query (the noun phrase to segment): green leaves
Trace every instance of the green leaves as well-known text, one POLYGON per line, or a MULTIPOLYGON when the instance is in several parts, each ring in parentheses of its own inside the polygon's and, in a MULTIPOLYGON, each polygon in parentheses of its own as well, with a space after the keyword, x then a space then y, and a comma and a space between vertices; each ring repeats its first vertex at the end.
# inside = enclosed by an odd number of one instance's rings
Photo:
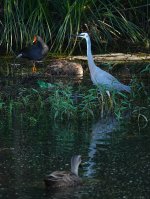
POLYGON ((53 85, 43 81, 38 81, 39 88, 19 88, 14 97, 10 96, 6 93, 1 93, 0 98, 0 112, 1 118, 7 118, 10 127, 13 120, 13 115, 15 114, 28 121, 30 125, 34 126, 41 118, 46 117, 50 120, 71 121, 75 121, 79 120, 84 121, 92 120, 101 117, 107 117, 107 115, 112 114, 119 120, 122 120, 124 116, 124 113, 129 113, 135 119, 137 123, 143 126, 147 125, 149 118, 149 105, 150 99, 147 92, 145 90, 143 84, 139 84, 134 78, 132 84, 132 92, 131 94, 119 92, 115 92, 111 91, 110 94, 106 93, 106 89, 102 87, 100 92, 99 89, 101 88, 94 87, 93 88, 81 87, 75 89, 70 85, 63 85, 62 83, 58 83, 53 85))
POLYGON ((49 97, 50 108, 51 116, 54 120, 58 119, 63 120, 67 120, 72 119, 76 117, 76 107, 74 105, 72 97, 71 99, 72 93, 72 88, 68 86, 64 87, 61 83, 60 88, 57 84, 57 86, 53 91, 49 97))

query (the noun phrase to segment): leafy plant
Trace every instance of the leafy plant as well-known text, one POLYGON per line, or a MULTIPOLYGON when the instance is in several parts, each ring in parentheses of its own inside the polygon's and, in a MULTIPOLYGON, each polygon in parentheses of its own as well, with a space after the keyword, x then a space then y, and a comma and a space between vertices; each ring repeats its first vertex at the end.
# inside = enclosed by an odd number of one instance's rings
POLYGON ((8 97, 9 95, 5 92, 1 93, 0 102, 0 112, 1 120, 7 120, 11 128, 13 122, 14 114, 21 118, 22 121, 26 121, 29 125, 33 126, 37 124, 43 117, 52 120, 68 121, 70 120, 74 121, 79 120, 85 121, 97 118, 101 115, 101 117, 107 117, 107 114, 113 114, 119 120, 123 119, 125 113, 129 113, 132 118, 137 122, 140 127, 146 125, 149 121, 149 112, 150 104, 149 106, 150 99, 144 85, 133 78, 132 85, 132 92, 130 95, 125 93, 117 92, 106 93, 105 88, 101 88, 101 93, 97 87, 91 88, 79 88, 75 90, 72 86, 59 83, 49 87, 36 88, 19 88, 17 93, 13 96, 8 97))
POLYGON ((61 87, 57 87, 49 97, 50 106, 51 112, 51 116, 55 119, 59 118, 61 120, 68 119, 68 120, 72 118, 76 118, 76 114, 77 110, 76 105, 75 107, 73 102, 72 95, 72 87, 68 87, 70 86, 65 87, 62 85, 58 85, 61 87))
POLYGON ((83 94, 82 96, 82 100, 80 104, 79 105, 79 109, 81 113, 82 118, 86 118, 87 120, 91 117, 94 118, 96 114, 97 110, 98 111, 100 112, 99 105, 100 104, 96 102, 98 102, 98 96, 97 89, 91 89, 89 90, 88 91, 88 92, 83 94))

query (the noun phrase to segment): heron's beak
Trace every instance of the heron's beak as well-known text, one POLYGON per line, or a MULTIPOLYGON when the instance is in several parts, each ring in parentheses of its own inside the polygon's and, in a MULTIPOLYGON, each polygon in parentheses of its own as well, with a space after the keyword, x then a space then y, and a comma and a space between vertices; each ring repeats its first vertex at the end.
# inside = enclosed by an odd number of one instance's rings
POLYGON ((73 34, 71 34, 71 37, 77 37, 77 35, 73 34))
POLYGON ((71 37, 80 37, 80 35, 71 34, 71 37))

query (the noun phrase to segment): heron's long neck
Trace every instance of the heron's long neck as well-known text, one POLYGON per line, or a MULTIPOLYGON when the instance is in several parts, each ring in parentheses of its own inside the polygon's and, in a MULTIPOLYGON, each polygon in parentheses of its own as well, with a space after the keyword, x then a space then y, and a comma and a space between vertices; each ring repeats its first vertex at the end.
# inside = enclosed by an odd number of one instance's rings
POLYGON ((91 73, 92 73, 93 70, 93 73, 96 67, 95 62, 94 64, 93 56, 91 50, 91 43, 90 38, 88 38, 86 39, 87 45, 87 56, 89 68, 91 73))

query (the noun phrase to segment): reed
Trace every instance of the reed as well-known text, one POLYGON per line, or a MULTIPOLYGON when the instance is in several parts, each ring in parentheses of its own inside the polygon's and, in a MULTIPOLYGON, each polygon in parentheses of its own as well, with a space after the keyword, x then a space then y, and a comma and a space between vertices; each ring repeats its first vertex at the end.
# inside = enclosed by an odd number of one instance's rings
POLYGON ((1 39, 2 43, 3 41, 6 46, 8 52, 14 49, 22 48, 23 43, 24 45, 26 44, 33 39, 33 35, 37 34, 41 35, 45 38, 50 38, 51 34, 50 24, 49 17, 49 13, 47 3, 49 2, 40 0, 26 1, 7 0, 5 1, 4 2, 4 16, 3 29, 3 33, 1 39))
POLYGON ((1 34, 0 39, 0 43, 6 47, 8 51, 14 51, 14 49, 19 49, 24 45, 30 42, 33 35, 38 34, 48 41, 51 52, 62 53, 71 53, 74 49, 77 41, 70 38, 70 34, 85 31, 89 32, 97 45, 97 49, 104 51, 108 49, 109 44, 113 45, 114 41, 117 45, 117 40, 125 41, 127 40, 131 43, 140 43, 141 46, 149 47, 149 39, 148 19, 149 21, 148 2, 144 3, 140 1, 129 0, 128 2, 112 0, 114 1, 88 0, 59 0, 55 1, 41 0, 24 1, 12 0, 5 0, 2 5, 2 10, 5 12, 1 14, 3 19, 0 19, 1 34))

